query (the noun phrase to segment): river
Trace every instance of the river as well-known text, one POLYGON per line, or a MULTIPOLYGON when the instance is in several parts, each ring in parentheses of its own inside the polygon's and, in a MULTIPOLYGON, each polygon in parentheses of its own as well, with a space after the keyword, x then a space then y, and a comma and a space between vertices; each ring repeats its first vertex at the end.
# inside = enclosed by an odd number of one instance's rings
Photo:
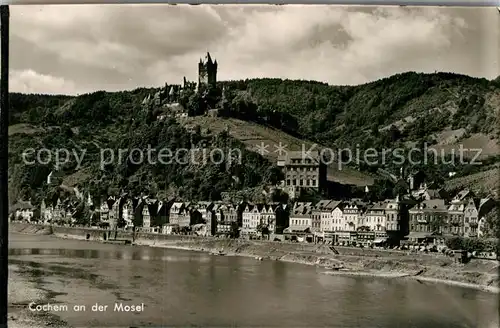
POLYGON ((317 267, 276 261, 260 261, 243 257, 215 256, 203 253, 169 249, 105 244, 84 241, 64 240, 50 236, 10 234, 10 265, 36 283, 38 287, 49 292, 49 298, 38 304, 48 303, 68 306, 68 310, 54 313, 71 326, 78 327, 185 326, 224 327, 340 327, 394 328, 498 327, 498 295, 458 287, 407 280, 377 278, 333 276, 322 274, 325 270, 317 267), (144 312, 113 312, 115 302, 127 305, 144 304, 144 312), (92 304, 108 305, 107 311, 92 311, 92 304), (74 305, 85 305, 85 311, 75 311, 74 305))

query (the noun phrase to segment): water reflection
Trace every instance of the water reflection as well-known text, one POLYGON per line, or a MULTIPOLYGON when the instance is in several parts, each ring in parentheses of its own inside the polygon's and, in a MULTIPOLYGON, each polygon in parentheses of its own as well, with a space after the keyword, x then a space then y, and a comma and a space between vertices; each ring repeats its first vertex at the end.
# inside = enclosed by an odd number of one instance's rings
POLYGON ((131 249, 131 248, 120 250, 108 251, 104 250, 86 249, 60 249, 46 248, 42 249, 36 248, 13 248, 9 250, 9 256, 26 256, 31 255, 54 256, 58 256, 66 258, 91 259, 117 260, 130 261, 152 261, 175 262, 191 262, 206 263, 210 262, 213 256, 207 255, 201 256, 197 254, 196 256, 178 256, 166 255, 167 250, 143 248, 131 249))
POLYGON ((44 275, 40 277, 48 288, 67 293, 67 297, 58 295, 57 301, 71 303, 76 301, 91 304, 96 302, 112 304, 119 298, 146 303, 147 312, 137 315, 89 312, 84 315, 73 312, 61 313, 71 326, 87 326, 90 320, 95 327, 118 326, 212 326, 293 327, 386 328, 498 327, 498 296, 472 290, 407 280, 357 278, 323 275, 314 267, 274 261, 257 261, 251 258, 215 256, 199 253, 146 247, 105 245, 38 237, 30 243, 27 236, 19 236, 17 241, 11 238, 10 261, 25 262, 24 266, 44 275))

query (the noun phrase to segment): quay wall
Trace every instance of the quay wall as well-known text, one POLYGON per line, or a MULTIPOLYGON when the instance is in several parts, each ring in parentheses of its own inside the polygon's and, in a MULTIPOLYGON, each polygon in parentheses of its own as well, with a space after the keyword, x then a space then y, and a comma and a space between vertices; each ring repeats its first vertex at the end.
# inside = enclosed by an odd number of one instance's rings
MULTIPOLYGON (((22 223, 10 223, 10 230, 14 232, 32 234, 51 234, 61 238, 97 241, 103 241, 111 239, 127 239, 139 245, 162 247, 175 247, 195 250, 210 251, 218 251, 222 249, 226 252, 243 253, 251 253, 250 255, 266 254, 273 253, 275 258, 294 253, 312 253, 318 255, 330 255, 334 252, 326 245, 316 244, 268 241, 254 241, 234 239, 222 239, 210 237, 179 235, 170 235, 154 233, 133 233, 129 231, 117 231, 106 229, 100 229, 77 227, 52 226, 22 223)), ((375 249, 335 246, 335 250, 342 256, 385 257, 399 257, 408 256, 408 251, 375 249)), ((441 255, 431 254, 418 254, 422 257, 432 258, 441 255)))
POLYGON ((54 226, 38 224, 33 224, 14 222, 9 223, 9 230, 16 233, 54 235, 60 238, 77 239, 81 240, 102 241, 113 239, 122 239, 133 240, 139 244, 153 244, 165 242, 169 243, 183 242, 187 243, 196 242, 196 243, 204 241, 210 240, 213 238, 207 237, 176 235, 170 235, 154 233, 142 233, 144 232, 135 233, 135 239, 134 237, 134 233, 130 231, 118 231, 107 229, 102 229, 79 227, 74 227, 54 226))

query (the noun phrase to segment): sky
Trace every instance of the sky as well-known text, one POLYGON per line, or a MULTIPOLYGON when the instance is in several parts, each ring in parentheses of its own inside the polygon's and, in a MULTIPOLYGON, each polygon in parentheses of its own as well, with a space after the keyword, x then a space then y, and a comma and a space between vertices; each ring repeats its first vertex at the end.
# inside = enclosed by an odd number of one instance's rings
POLYGON ((10 88, 12 92, 61 94, 80 94, 100 90, 114 91, 181 83, 183 76, 192 81, 197 81, 197 64, 208 50, 219 63, 218 80, 224 80, 267 77, 323 81, 335 85, 350 85, 361 84, 406 71, 429 72, 442 71, 453 72, 491 79, 500 75, 500 15, 497 8, 403 7, 320 6, 184 5, 97 5, 11 6, 10 69, 10 88))

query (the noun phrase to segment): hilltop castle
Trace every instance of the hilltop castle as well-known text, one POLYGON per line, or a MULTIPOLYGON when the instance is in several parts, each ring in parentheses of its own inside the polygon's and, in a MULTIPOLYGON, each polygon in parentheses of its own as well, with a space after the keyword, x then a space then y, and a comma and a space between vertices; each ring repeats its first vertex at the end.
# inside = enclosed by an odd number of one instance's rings
MULTIPOLYGON (((183 78, 183 84, 179 84, 169 85, 167 82, 164 87, 159 90, 153 95, 151 94, 145 97, 142 104, 145 109, 150 110, 157 108, 164 108, 168 109, 168 113, 160 117, 173 116, 177 117, 189 115, 186 107, 187 101, 190 95, 197 94, 201 97, 199 107, 201 111, 197 111, 197 114, 204 113, 214 108, 215 104, 221 93, 217 89, 217 73, 218 65, 217 60, 213 61, 208 51, 205 58, 200 60, 198 66, 198 83, 187 81, 186 77, 183 78)), ((196 115, 196 113, 191 113, 191 115, 196 115)))
POLYGON ((208 51, 207 53, 204 60, 200 59, 198 66, 198 90, 200 91, 205 90, 209 88, 215 88, 217 81, 217 71, 218 65, 217 60, 213 61, 208 51))

